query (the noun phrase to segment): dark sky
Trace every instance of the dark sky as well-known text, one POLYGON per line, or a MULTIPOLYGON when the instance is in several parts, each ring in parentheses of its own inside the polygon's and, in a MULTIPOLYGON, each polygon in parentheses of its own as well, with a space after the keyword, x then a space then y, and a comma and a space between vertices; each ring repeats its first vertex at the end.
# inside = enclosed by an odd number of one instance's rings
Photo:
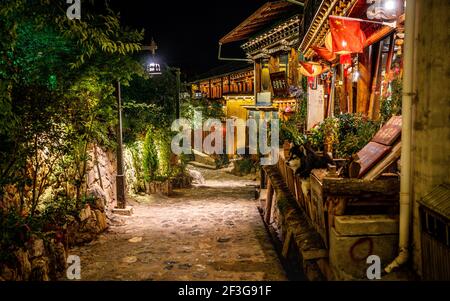
MULTIPOLYGON (((205 72, 214 67, 226 63, 217 61, 218 40, 238 25, 267 1, 262 0, 147 0, 110 0, 110 4, 116 11, 120 11, 122 23, 134 28, 145 28, 145 40, 148 44, 153 36, 159 48, 157 54, 167 65, 180 68, 191 77, 205 72)), ((245 56, 239 48, 238 44, 223 47, 223 56, 245 56)))

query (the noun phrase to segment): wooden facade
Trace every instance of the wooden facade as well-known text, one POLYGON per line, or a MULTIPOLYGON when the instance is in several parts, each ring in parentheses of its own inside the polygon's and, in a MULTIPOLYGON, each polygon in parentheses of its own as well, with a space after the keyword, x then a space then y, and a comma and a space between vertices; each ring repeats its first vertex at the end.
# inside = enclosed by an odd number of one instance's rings
POLYGON ((378 119, 380 115, 380 110, 382 95, 386 93, 388 77, 393 64, 397 60, 401 60, 404 16, 403 11, 403 1, 397 1, 397 19, 389 21, 396 21, 395 27, 367 22, 361 22, 361 27, 367 38, 364 53, 352 54, 352 64, 341 64, 339 58, 333 62, 326 62, 314 53, 313 46, 325 47, 327 35, 330 31, 328 17, 333 15, 367 20, 366 14, 370 4, 363 0, 333 0, 317 1, 313 0, 308 2, 305 11, 305 18, 302 20, 299 51, 304 55, 305 60, 321 62, 329 66, 332 74, 327 77, 321 76, 319 83, 325 87, 324 92, 325 118, 340 113, 360 113, 372 119, 378 119), (311 15, 314 10, 316 18, 306 18, 307 15, 311 15), (355 79, 355 72, 359 73, 355 79))
POLYGON ((228 95, 254 95, 254 74, 253 67, 249 67, 241 70, 213 76, 199 80, 193 83, 197 90, 196 92, 201 92, 203 96, 210 100, 219 100, 228 95))

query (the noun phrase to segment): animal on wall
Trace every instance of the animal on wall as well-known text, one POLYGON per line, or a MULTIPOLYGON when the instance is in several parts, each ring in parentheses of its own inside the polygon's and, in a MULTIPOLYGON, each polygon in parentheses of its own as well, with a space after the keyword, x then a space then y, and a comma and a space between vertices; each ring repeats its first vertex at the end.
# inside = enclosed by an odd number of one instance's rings
POLYGON ((326 168, 329 164, 333 164, 333 161, 328 154, 321 156, 317 155, 317 154, 308 143, 305 143, 301 145, 297 145, 292 146, 289 153, 289 157, 287 161, 289 167, 294 170, 296 175, 298 175, 302 178, 307 178, 310 174, 313 169, 326 168))

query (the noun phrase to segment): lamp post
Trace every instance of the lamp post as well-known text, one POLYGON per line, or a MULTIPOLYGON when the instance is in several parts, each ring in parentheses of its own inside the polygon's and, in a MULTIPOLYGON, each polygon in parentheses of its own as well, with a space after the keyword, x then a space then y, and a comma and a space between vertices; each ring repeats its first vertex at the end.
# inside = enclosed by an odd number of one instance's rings
MULTIPOLYGON (((176 78, 176 92, 177 90, 176 99, 175 114, 177 119, 181 118, 180 117, 180 105, 181 83, 181 72, 180 68, 170 68, 169 66, 169 70, 173 70, 175 72, 176 78)), ((146 68, 148 74, 152 76, 157 75, 161 75, 161 69, 160 64, 156 63, 154 60, 149 63, 148 64, 146 68)), ((156 51, 158 47, 154 40, 152 39, 150 46, 145 46, 141 49, 151 51, 154 59, 156 51)))
POLYGON ((112 211, 113 213, 121 215, 126 215, 131 216, 133 213, 133 208, 126 205, 126 196, 125 189, 126 185, 125 181, 123 161, 123 145, 122 122, 122 114, 121 91, 121 85, 120 80, 117 80, 116 85, 117 115, 118 113, 117 138, 117 163, 116 186, 116 195, 117 205, 112 211))
POLYGON ((116 185, 117 209, 126 209, 125 185, 125 181, 123 163, 123 145, 122 122, 122 116, 121 93, 121 85, 118 79, 116 86, 116 95, 117 101, 118 119, 117 142, 117 166, 116 185))

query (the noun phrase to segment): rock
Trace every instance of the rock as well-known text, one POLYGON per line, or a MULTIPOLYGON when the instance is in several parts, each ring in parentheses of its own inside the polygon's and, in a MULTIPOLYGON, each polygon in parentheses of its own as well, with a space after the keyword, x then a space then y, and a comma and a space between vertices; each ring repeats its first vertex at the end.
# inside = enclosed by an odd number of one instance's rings
POLYGON ((66 215, 66 219, 67 223, 68 224, 72 223, 76 221, 76 218, 74 216, 70 215, 66 215))
POLYGON ((187 270, 193 267, 192 266, 192 265, 188 263, 184 264, 182 264, 178 265, 178 268, 183 270, 187 270))
POLYGON ((94 216, 92 216, 86 220, 84 222, 81 226, 80 228, 80 232, 86 233, 90 233, 94 234, 98 233, 97 220, 94 213, 94 216))
POLYGON ((58 242, 53 245, 53 252, 55 267, 58 272, 64 271, 66 269, 67 265, 67 257, 65 248, 63 243, 62 242, 58 242))
POLYGON ((192 274, 194 278, 201 279, 205 279, 207 278, 209 274, 206 272, 195 272, 192 274))
POLYGON ((132 263, 138 262, 136 261, 138 260, 136 256, 127 256, 129 257, 124 257, 122 260, 122 262, 131 264, 132 263))
POLYGON ((19 273, 25 281, 29 279, 31 272, 31 264, 28 257, 29 257, 28 251, 21 249, 20 249, 15 252, 15 256, 17 260, 18 265, 19 273))
POLYGON ((94 211, 96 217, 98 233, 100 233, 107 229, 108 225, 107 226, 106 215, 104 212, 97 209, 94 211))
POLYGON ((228 237, 219 237, 217 240, 217 242, 221 243, 225 243, 230 241, 232 239, 228 237))
POLYGON ((92 214, 91 209, 89 205, 86 205, 86 207, 80 211, 79 216, 81 222, 83 222, 89 218, 92 214))
POLYGON ((15 281, 16 279, 16 271, 8 267, 4 266, 2 272, 0 273, 0 277, 6 281, 15 281))
POLYGON ((35 258, 43 256, 45 251, 44 242, 43 240, 38 238, 34 238, 32 241, 31 247, 29 251, 30 258, 35 258))
POLYGON ((94 198, 94 201, 92 205, 92 209, 97 209, 101 211, 105 211, 105 206, 107 202, 107 196, 106 194, 101 188, 98 184, 94 184, 88 191, 88 195, 94 198))
POLYGON ((191 181, 196 184, 204 184, 205 182, 205 180, 203 176, 199 171, 195 170, 188 170, 190 176, 193 180, 191 181))
POLYGON ((75 245, 79 245, 85 243, 90 242, 95 238, 95 234, 93 233, 86 232, 84 233, 76 233, 76 235, 74 237, 73 244, 75 245))
POLYGON ((177 263, 177 261, 167 261, 165 262, 164 263, 164 264, 169 265, 173 265, 177 263))
POLYGON ((140 237, 134 237, 134 238, 127 240, 131 243, 137 243, 142 242, 142 239, 144 238, 140 237))
POLYGON ((235 225, 233 221, 232 220, 229 220, 225 221, 225 224, 229 226, 234 226, 235 225))
POLYGON ((42 258, 37 258, 33 260, 31 265, 32 267, 30 279, 32 281, 48 281, 50 280, 48 275, 49 271, 48 264, 48 258, 44 257, 40 257, 42 258))

